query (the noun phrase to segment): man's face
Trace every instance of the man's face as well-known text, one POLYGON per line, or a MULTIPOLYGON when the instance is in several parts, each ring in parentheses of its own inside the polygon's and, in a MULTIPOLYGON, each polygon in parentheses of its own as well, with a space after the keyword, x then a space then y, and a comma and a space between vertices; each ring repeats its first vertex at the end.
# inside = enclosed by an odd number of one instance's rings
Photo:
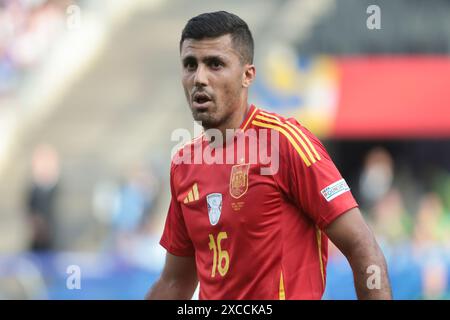
POLYGON ((233 47, 231 36, 228 34, 215 38, 208 38, 200 40, 186 39, 182 44, 181 50, 182 72, 182 82, 187 100, 192 111, 193 117, 196 121, 201 121, 204 128, 216 128, 225 123, 230 117, 240 106, 246 90, 246 70, 249 66, 242 63, 239 54, 233 47))

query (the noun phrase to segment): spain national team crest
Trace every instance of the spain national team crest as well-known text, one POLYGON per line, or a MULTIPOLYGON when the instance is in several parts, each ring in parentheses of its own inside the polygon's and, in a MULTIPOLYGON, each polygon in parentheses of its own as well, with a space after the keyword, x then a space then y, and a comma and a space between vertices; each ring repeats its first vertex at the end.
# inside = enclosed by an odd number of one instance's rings
POLYGON ((247 192, 248 186, 248 173, 250 164, 241 164, 239 165, 234 165, 231 170, 230 179, 230 195, 234 198, 239 198, 247 192))
POLYGON ((210 222, 213 226, 217 224, 220 218, 222 206, 222 194, 220 193, 211 193, 213 194, 208 194, 206 198, 207 202, 208 213, 210 222))

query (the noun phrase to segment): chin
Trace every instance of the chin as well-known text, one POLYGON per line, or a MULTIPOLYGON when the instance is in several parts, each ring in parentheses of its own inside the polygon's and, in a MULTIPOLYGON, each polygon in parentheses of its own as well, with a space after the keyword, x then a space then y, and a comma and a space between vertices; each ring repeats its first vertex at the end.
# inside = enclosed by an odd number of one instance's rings
POLYGON ((193 115, 194 120, 198 122, 206 129, 215 128, 220 124, 215 120, 217 119, 212 118, 210 114, 204 113, 198 113, 193 115))

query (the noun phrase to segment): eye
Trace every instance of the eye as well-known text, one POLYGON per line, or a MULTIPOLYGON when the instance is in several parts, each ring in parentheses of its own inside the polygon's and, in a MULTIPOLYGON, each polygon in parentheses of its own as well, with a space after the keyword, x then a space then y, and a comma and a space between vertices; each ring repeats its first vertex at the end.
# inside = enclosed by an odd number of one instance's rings
POLYGON ((194 71, 196 69, 197 65, 196 63, 191 61, 188 61, 184 63, 184 68, 188 70, 189 71, 194 71))
POLYGON ((210 62, 210 66, 212 69, 217 70, 223 67, 224 65, 221 61, 217 60, 215 60, 210 62))

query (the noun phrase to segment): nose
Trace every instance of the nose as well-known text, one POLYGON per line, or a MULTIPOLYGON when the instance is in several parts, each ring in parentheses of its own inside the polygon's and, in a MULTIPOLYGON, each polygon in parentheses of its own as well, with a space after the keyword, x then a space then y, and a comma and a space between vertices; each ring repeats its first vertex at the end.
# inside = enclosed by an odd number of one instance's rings
POLYGON ((200 87, 207 86, 208 82, 207 77, 207 71, 206 71, 204 66, 200 65, 199 65, 196 71, 194 78, 194 83, 196 87, 200 87))

